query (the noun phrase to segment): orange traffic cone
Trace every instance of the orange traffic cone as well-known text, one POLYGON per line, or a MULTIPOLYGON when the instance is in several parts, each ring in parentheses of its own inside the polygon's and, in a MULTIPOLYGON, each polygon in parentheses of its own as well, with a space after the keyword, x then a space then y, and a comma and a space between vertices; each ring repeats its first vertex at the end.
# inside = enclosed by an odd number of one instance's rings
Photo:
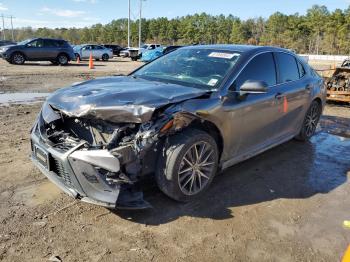
POLYGON ((92 57, 92 53, 90 53, 89 64, 89 69, 94 69, 93 58, 92 57))
POLYGON ((76 63, 79 64, 80 64, 80 58, 81 57, 77 56, 76 63))

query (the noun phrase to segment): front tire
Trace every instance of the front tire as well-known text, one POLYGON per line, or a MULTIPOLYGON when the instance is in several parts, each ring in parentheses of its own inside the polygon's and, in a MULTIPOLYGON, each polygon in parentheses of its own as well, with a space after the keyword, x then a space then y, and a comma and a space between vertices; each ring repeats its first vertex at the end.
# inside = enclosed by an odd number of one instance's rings
POLYGON ((108 61, 109 59, 109 55, 107 54, 103 54, 102 57, 103 62, 104 61, 108 61))
POLYGON ((306 141, 310 139, 315 133, 317 125, 321 116, 322 111, 322 107, 318 101, 314 100, 311 104, 305 116, 301 130, 296 139, 302 141, 306 141))
POLYGON ((218 150, 216 142, 210 135, 203 131, 195 129, 188 129, 171 137, 170 138, 158 160, 158 164, 156 174, 156 179, 159 189, 172 199, 183 202, 187 202, 192 200, 202 194, 210 185, 217 171, 218 163, 218 150))
POLYGON ((12 64, 21 65, 25 63, 25 56, 21 53, 17 52, 15 53, 11 56, 11 60, 12 64))

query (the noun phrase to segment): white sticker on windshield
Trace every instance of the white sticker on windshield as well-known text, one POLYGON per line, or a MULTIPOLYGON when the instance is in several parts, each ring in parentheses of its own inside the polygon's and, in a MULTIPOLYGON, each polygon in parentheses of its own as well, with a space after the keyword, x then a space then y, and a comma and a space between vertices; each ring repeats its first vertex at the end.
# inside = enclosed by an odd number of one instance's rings
POLYGON ((220 58, 227 59, 231 59, 236 56, 238 56, 240 55, 236 53, 232 53, 218 52, 212 52, 207 56, 211 57, 220 58))
POLYGON ((217 84, 218 80, 219 79, 211 79, 208 83, 209 86, 215 86, 217 84))

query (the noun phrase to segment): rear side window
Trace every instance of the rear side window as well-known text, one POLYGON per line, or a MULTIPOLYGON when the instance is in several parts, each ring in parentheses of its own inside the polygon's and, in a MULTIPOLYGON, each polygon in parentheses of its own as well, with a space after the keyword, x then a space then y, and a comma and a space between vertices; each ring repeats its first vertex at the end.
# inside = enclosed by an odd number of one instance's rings
POLYGON ((44 42, 44 47, 56 47, 58 46, 56 42, 56 41, 48 39, 43 40, 44 42))
POLYGON ((276 85, 276 75, 275 64, 272 53, 264 53, 259 55, 252 59, 239 75, 235 81, 235 85, 236 91, 242 84, 248 80, 255 81, 262 81, 267 82, 268 86, 272 86, 276 85))
POLYGON ((304 66, 298 61, 299 76, 301 79, 304 75, 305 77, 306 72, 304 66))
POLYGON ((299 69, 297 65, 296 59, 291 55, 283 53, 275 53, 279 70, 279 82, 282 83, 298 80, 300 78, 299 75, 299 69))
POLYGON ((68 46, 68 42, 61 40, 57 41, 56 40, 56 45, 60 47, 64 47, 68 46))

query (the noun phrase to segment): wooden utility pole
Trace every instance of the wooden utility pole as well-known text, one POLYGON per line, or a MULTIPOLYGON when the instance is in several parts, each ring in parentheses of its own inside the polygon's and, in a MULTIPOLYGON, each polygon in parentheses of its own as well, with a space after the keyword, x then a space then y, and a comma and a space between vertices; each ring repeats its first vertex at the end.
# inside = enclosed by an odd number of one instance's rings
POLYGON ((12 41, 14 41, 14 37, 13 22, 13 16, 11 15, 10 17, 11 27, 12 41))
POLYGON ((130 4, 130 0, 128 0, 128 47, 130 47, 130 11, 131 7, 130 4))

